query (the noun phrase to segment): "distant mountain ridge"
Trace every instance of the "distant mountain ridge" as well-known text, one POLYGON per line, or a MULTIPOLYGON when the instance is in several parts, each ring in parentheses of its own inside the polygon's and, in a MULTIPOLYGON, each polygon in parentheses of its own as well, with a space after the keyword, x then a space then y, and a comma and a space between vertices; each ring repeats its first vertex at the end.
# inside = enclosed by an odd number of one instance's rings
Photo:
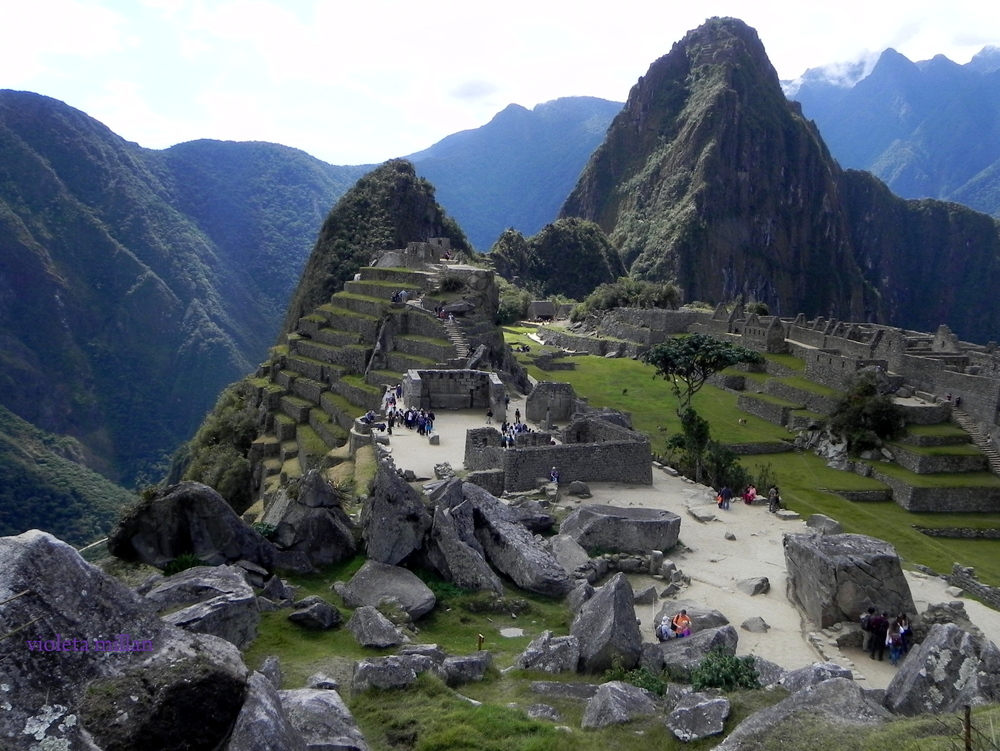
POLYGON ((1000 47, 987 47, 962 66, 941 55, 914 63, 891 48, 884 51, 870 71, 854 66, 834 66, 832 81, 827 68, 811 69, 794 82, 784 82, 788 96, 801 104, 805 116, 814 120, 835 158, 845 167, 871 171, 901 197, 949 200, 1000 217, 1000 47))
POLYGON ((224 385, 241 377, 263 357, 279 331, 280 316, 328 207, 365 169, 331 167, 297 150, 271 144, 229 144, 201 141, 153 152, 124 140, 89 116, 56 100, 28 92, 0 91, 0 338, 3 363, 0 404, 42 429, 79 438, 90 465, 129 484, 191 434, 224 385))
POLYGON ((562 217, 576 216, 597 222, 609 236, 633 277, 676 281, 688 300, 726 301, 738 296, 767 303, 773 313, 881 322, 927 331, 946 323, 964 339, 983 342, 1000 339, 1000 308, 993 303, 1000 278, 1000 227, 995 220, 952 203, 900 200, 869 173, 841 169, 830 155, 815 126, 803 117, 799 105, 786 99, 756 32, 738 19, 715 18, 685 36, 639 80, 561 211, 562 217))
POLYGON ((568 97, 536 105, 531 111, 517 104, 509 105, 484 126, 450 135, 429 148, 406 157, 416 166, 418 173, 434 184, 438 201, 459 222, 475 249, 487 251, 505 229, 513 227, 525 235, 532 235, 556 218, 559 208, 574 185, 590 155, 601 142, 612 119, 621 109, 621 103, 590 97, 568 97))

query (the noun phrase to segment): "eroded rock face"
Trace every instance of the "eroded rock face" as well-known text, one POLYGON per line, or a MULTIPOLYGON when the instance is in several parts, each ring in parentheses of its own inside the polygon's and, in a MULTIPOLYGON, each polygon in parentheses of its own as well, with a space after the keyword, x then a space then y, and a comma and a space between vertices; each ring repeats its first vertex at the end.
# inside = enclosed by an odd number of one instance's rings
POLYGON ((716 747, 716 751, 739 751, 760 748, 765 740, 776 734, 780 734, 785 724, 807 718, 811 725, 826 723, 830 733, 841 733, 850 732, 851 727, 869 727, 884 724, 891 719, 891 714, 878 704, 870 692, 864 690, 853 681, 842 678, 833 678, 802 691, 797 692, 775 705, 755 713, 740 723, 726 739, 716 747))
POLYGON ((839 678, 853 681, 852 671, 835 663, 826 662, 824 663, 816 663, 787 673, 780 679, 780 685, 792 694, 833 678, 839 678))
POLYGON ((306 751, 306 747, 300 735, 292 726, 284 712, 276 688, 269 679, 257 671, 251 677, 248 684, 248 691, 228 744, 225 751, 306 751))
POLYGON ((811 620, 823 629, 843 620, 853 622, 870 606, 893 613, 916 613, 910 590, 902 571, 898 555, 891 544, 871 537, 853 534, 785 534, 784 548, 790 599, 797 601, 811 620))
POLYGON ((117 524, 108 537, 108 548, 113 555, 128 561, 138 561, 161 568, 182 555, 193 554, 207 564, 215 566, 246 559, 270 571, 275 554, 274 546, 255 530, 241 520, 221 496, 206 484, 183 482, 167 488, 152 499, 143 501, 117 524))
POLYGON ((212 634, 230 641, 241 650, 247 648, 256 637, 260 614, 255 594, 238 567, 221 566, 217 567, 195 567, 160 580, 146 595, 167 622, 192 632, 212 634))
POLYGON ((591 553, 595 550, 647 554, 652 550, 669 551, 676 543, 680 532, 681 520, 679 516, 669 511, 635 507, 623 508, 601 505, 583 506, 575 511, 560 525, 560 533, 570 536, 591 553))
POLYGON ((953 712, 965 705, 974 705, 1000 702, 1000 651, 991 641, 968 632, 953 624, 934 624, 923 642, 912 648, 886 690, 884 703, 893 713, 907 715, 953 712))
POLYGON ((373 648, 384 648, 401 645, 410 639, 406 636, 373 606, 367 605, 356 609, 345 626, 355 637, 361 646, 373 648))
POLYGON ((499 578, 487 563, 478 544, 473 548, 462 539, 451 510, 444 506, 435 507, 433 524, 427 546, 427 555, 430 562, 446 581, 450 581, 462 589, 492 591, 502 595, 503 586, 499 578))
POLYGON ((580 640, 580 658, 579 669, 586 672, 600 672, 610 669, 617 659, 625 669, 635 668, 642 654, 642 637, 635 616, 633 591, 625 575, 619 572, 596 592, 593 597, 584 603, 571 626, 571 634, 580 640))
POLYGON ((431 526, 432 519, 417 493, 397 473, 394 465, 388 458, 378 461, 378 468, 372 493, 362 508, 361 516, 362 536, 366 545, 366 551, 369 558, 384 564, 396 565, 422 546, 425 535, 431 526))
POLYGON ((431 590, 417 576, 407 569, 396 566, 388 565, 369 559, 346 585, 337 584, 336 590, 344 599, 345 604, 354 608, 366 605, 377 606, 386 600, 394 599, 413 620, 418 619, 432 610, 436 602, 436 598, 431 590))
POLYGON ((224 739, 240 711, 249 674, 235 645, 216 637, 186 632, 160 620, 150 602, 83 560, 73 548, 51 536, 36 530, 0 539, 0 601, 27 592, 0 607, 0 634, 26 627, 15 637, 0 640, 0 747, 14 751, 41 747, 90 748, 80 734, 85 728, 100 746, 182 748, 213 748, 224 739), (32 727, 32 734, 20 732, 32 727))
POLYGON ((667 641, 663 643, 646 645, 643 655, 643 664, 657 672, 664 669, 668 670, 671 676, 681 680, 689 680, 692 673, 711 650, 721 648, 734 655, 738 644, 738 633, 734 627, 729 625, 721 627, 694 632, 691 636, 667 641))

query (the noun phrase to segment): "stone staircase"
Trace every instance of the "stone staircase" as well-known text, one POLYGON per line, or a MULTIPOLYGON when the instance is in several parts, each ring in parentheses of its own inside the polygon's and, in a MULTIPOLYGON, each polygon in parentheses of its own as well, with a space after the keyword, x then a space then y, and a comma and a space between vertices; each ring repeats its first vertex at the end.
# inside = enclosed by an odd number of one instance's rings
POLYGON ((255 383, 260 402, 266 410, 263 433, 254 442, 250 455, 251 463, 260 468, 261 490, 265 492, 313 467, 322 466, 328 452, 345 444, 356 419, 369 409, 380 409, 386 388, 400 382, 409 368, 454 367, 454 362, 467 356, 470 345, 456 322, 441 321, 415 298, 433 288, 438 274, 418 270, 363 268, 359 280, 345 283, 344 290, 300 320, 295 332, 287 336, 284 346, 274 348, 271 359, 259 367, 255 383), (410 298, 405 305, 391 303, 392 295, 400 289, 409 290, 410 298), (381 337, 384 350, 376 354, 375 342, 381 337))
POLYGON ((952 420, 969 434, 971 442, 979 448, 986 457, 990 468, 990 472, 1000 475, 1000 454, 994 442, 982 434, 976 421, 965 411, 952 407, 952 420))

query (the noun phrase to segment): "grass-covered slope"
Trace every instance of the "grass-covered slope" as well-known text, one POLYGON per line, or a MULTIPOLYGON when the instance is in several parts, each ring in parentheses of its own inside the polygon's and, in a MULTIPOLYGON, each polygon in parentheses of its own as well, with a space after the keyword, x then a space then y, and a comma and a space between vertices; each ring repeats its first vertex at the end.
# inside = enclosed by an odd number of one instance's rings
POLYGON ((0 536, 14 535, 33 528, 42 529, 76 546, 81 546, 103 537, 117 519, 122 508, 136 500, 135 496, 83 466, 81 445, 73 439, 45 433, 0 406, 0 536))

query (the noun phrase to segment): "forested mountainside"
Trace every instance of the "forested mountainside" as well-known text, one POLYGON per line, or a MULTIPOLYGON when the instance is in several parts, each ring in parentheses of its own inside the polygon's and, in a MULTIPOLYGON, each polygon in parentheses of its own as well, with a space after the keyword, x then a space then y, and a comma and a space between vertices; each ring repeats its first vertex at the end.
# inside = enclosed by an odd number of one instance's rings
POLYGON ((454 252, 472 252, 471 247, 461 229, 436 201, 434 187, 424 178, 418 177, 412 163, 402 159, 389 161, 366 174, 344 195, 327 215, 286 314, 285 331, 291 333, 300 318, 327 301, 333 293, 341 290, 344 282, 352 279, 361 266, 370 265, 376 251, 403 248, 410 242, 424 242, 433 237, 449 238, 454 252))
POLYGON ((846 320, 879 321, 925 331, 946 323, 963 338, 978 342, 1000 338, 1000 309, 992 301, 1000 275, 1000 226, 991 218, 951 203, 900 200, 868 173, 841 170, 815 128, 784 95, 775 72, 755 31, 737 19, 715 18, 685 36, 640 79, 561 210, 564 217, 576 216, 599 223, 619 251, 630 273, 641 278, 676 281, 687 300, 723 301, 738 296, 767 303, 773 313, 834 316, 846 320))
POLYGON ((193 431, 224 385, 238 379, 263 358, 278 332, 282 310, 327 209, 364 169, 331 167, 297 150, 272 144, 197 142, 155 152, 126 141, 86 114, 53 99, 28 92, 0 91, 0 351, 3 361, 0 404, 45 431, 78 438, 88 465, 128 485, 141 475, 156 479, 158 462, 193 431))
POLYGON ((610 122, 621 109, 621 103, 590 97, 567 97, 540 104, 530 110, 512 103, 482 127, 453 134, 424 150, 406 157, 415 165, 418 173, 436 186, 438 200, 461 225, 473 246, 482 251, 488 250, 506 228, 514 228, 525 235, 532 235, 556 218, 561 205, 573 187, 592 152, 601 143, 610 122))
POLYGON ((987 47, 962 66, 941 55, 925 61, 913 62, 891 48, 883 52, 870 73, 854 83, 833 80, 824 68, 811 69, 795 82, 783 82, 787 96, 801 103, 804 115, 814 121, 840 166, 870 171, 884 181, 895 194, 908 198, 934 198, 958 202, 977 210, 1000 217, 1000 47, 987 47))

